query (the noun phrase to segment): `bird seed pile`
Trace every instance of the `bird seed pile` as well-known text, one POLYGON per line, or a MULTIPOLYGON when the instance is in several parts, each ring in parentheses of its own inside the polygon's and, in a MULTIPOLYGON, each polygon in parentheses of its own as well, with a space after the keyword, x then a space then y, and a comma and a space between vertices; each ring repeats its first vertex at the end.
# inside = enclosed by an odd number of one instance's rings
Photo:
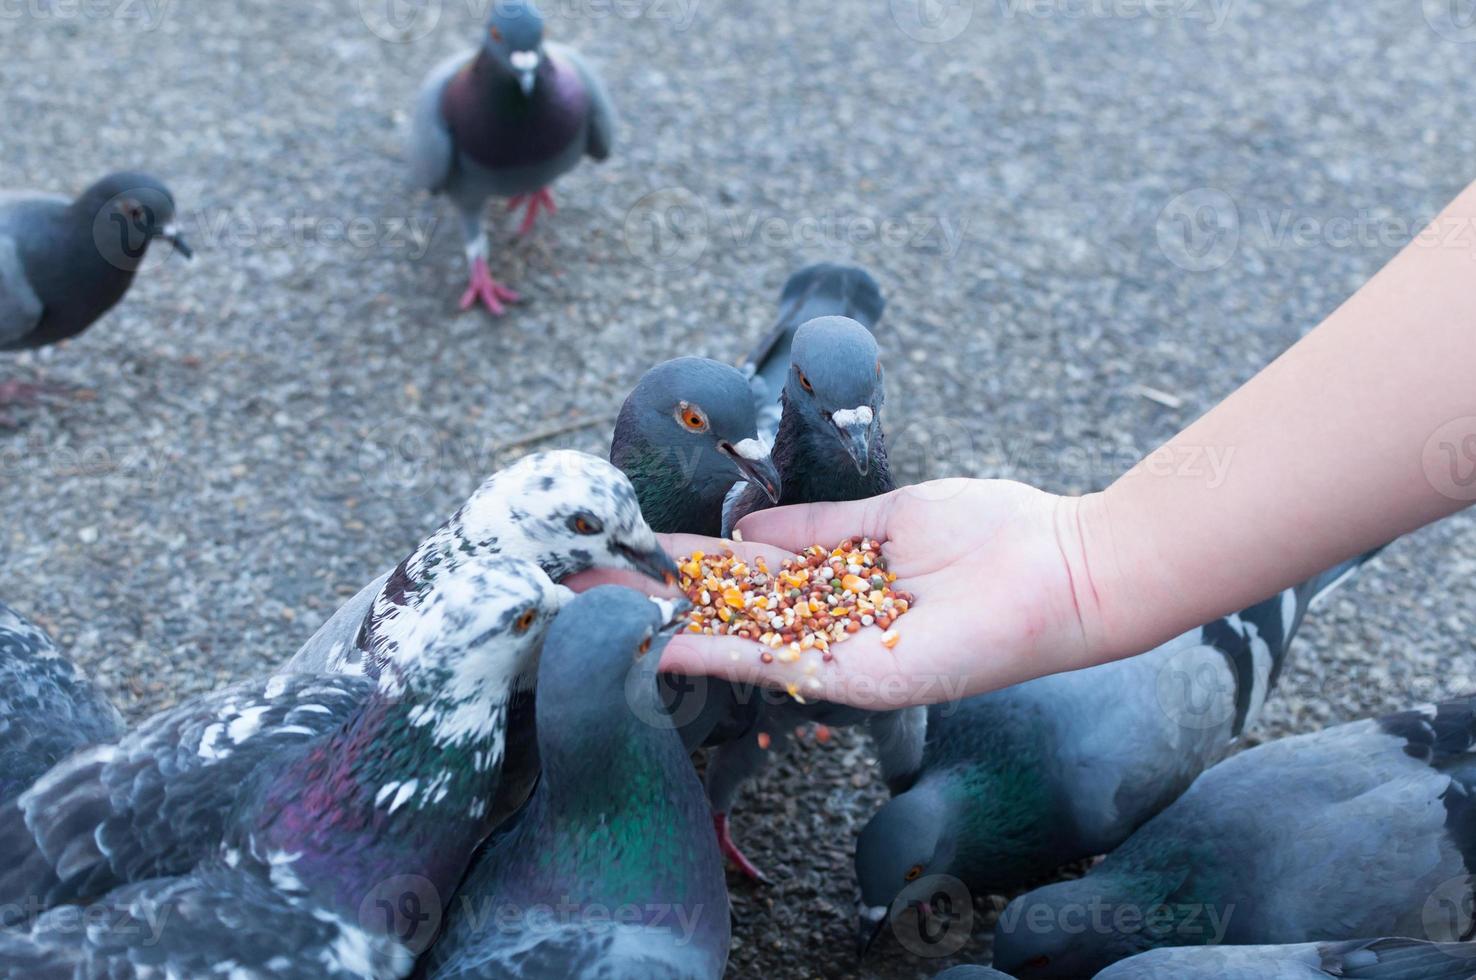
POLYGON ((834 659, 829 647, 870 626, 882 628, 882 643, 890 649, 899 641, 894 621, 907 612, 915 600, 909 592, 893 590, 897 575, 887 571, 879 541, 848 538, 832 549, 816 545, 786 560, 773 572, 761 556, 748 563, 726 548, 719 555, 697 551, 679 560, 681 587, 694 605, 688 631, 712 635, 732 635, 756 641, 769 648, 760 654, 765 663, 797 661, 806 650, 819 649, 824 663, 834 659))

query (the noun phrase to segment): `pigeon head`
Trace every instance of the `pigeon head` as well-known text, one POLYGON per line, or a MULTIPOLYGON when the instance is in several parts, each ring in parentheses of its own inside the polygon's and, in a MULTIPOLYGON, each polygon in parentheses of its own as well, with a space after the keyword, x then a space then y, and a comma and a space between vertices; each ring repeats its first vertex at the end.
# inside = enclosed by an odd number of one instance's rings
POLYGON ((683 600, 656 599, 622 586, 602 585, 576 596, 565 606, 548 632, 539 671, 537 695, 542 716, 545 703, 566 718, 571 714, 608 712, 611 705, 634 708, 637 717, 645 717, 646 709, 660 704, 656 682, 661 655, 668 641, 684 624, 690 604, 683 600))
POLYGON ((527 0, 494 0, 483 40, 483 51, 490 60, 516 79, 524 95, 531 95, 536 82, 538 70, 544 58, 543 43, 544 22, 542 15, 535 5, 527 0))
POLYGON ((883 373, 876 339, 863 325, 846 317, 830 316, 812 320, 798 327, 793 340, 790 371, 784 391, 785 409, 796 412, 814 442, 850 459, 859 474, 866 475, 870 469, 872 449, 880 431, 880 414, 884 396, 883 373))
POLYGON ((1000 915, 994 939, 994 965, 1021 979, 1091 977, 1118 961, 1162 945, 1180 945, 1171 938, 1176 918, 1173 907, 1163 902, 1164 891, 1154 889, 1156 882, 1146 882, 1113 895, 1104 890, 1102 876, 1090 873, 1082 878, 1054 883, 1015 898, 1000 915))
POLYGON ((864 955, 889 924, 892 916, 912 905, 921 905, 929 896, 909 894, 930 876, 953 874, 952 862, 956 851, 956 840, 948 814, 947 798, 936 784, 924 782, 888 801, 868 823, 858 839, 855 862, 858 885, 858 952, 864 955))
POLYGON ((473 494, 447 525, 453 552, 498 552, 536 562, 555 582, 591 568, 628 569, 668 584, 676 580, 677 570, 642 515, 634 488, 624 473, 610 463, 590 455, 572 451, 553 451, 529 455, 494 475, 473 494))
MULTIPOLYGON (((623 404, 612 441, 611 460, 631 477, 647 517, 673 509, 683 498, 692 498, 719 518, 724 496, 736 481, 747 480, 758 486, 773 502, 779 499, 780 479, 767 447, 757 433, 757 408, 752 387, 737 369, 714 360, 696 357, 681 357, 656 365, 643 376, 623 404)), ((665 531, 696 530, 689 526, 675 526, 675 513, 665 531)))
POLYGON ((91 229, 94 240, 103 258, 116 267, 132 272, 141 265, 150 242, 164 240, 188 260, 194 254, 178 228, 175 199, 166 186, 156 178, 141 173, 121 172, 106 176, 86 190, 72 206, 80 213, 82 223, 91 229))
POLYGON ((418 603, 394 608, 378 631, 376 652, 389 669, 381 672, 382 685, 392 693, 412 695, 443 707, 444 717, 428 721, 436 726, 437 742, 471 734, 492 721, 493 705, 502 703, 519 678, 532 675, 543 635, 571 591, 553 582, 538 565, 524 559, 492 554, 480 556, 447 569, 418 603))

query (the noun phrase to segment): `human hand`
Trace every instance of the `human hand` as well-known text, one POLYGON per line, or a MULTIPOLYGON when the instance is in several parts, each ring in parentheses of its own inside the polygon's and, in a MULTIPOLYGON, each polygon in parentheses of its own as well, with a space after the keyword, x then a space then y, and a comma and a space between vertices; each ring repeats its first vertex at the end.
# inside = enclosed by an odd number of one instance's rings
POLYGON ((870 500, 785 507, 750 514, 738 526, 743 541, 728 542, 686 535, 667 536, 663 542, 674 556, 729 547, 747 560, 761 554, 773 565, 812 544, 833 545, 846 537, 863 536, 881 541, 889 570, 898 575, 894 588, 915 594, 911 611, 894 621, 900 640, 891 650, 881 644, 882 629, 867 628, 831 648, 835 659, 808 676, 803 663, 761 662, 762 645, 738 637, 679 634, 666 649, 662 669, 778 688, 799 684, 805 697, 875 709, 952 700, 1084 664, 1088 646, 1071 573, 1080 550, 1079 499, 1054 496, 1016 482, 954 479, 913 486, 870 500))

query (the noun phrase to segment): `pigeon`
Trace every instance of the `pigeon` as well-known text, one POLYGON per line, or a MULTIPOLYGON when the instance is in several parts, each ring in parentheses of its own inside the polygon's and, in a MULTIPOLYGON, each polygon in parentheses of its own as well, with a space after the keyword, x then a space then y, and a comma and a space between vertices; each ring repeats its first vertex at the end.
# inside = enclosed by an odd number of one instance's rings
MULTIPOLYGON (((506 750, 506 726, 516 688, 535 668, 536 639, 569 590, 553 584, 535 564, 493 554, 465 561, 443 574, 436 589, 410 597, 398 612, 395 633, 375 649, 384 665, 377 678, 347 673, 291 673, 243 683, 197 698, 148 719, 114 744, 101 744, 68 757, 0 811, 0 903, 5 926, 61 904, 85 901, 131 883, 186 873, 212 854, 229 832, 244 789, 263 768, 279 773, 294 755, 337 737, 361 720, 366 710, 409 684, 433 685, 442 697, 435 716, 427 706, 411 725, 440 724, 477 735, 457 757, 456 770, 440 774, 429 764, 386 792, 419 803, 448 787, 459 792, 472 777, 495 792, 506 750)), ((472 805, 488 809, 490 798, 472 805)))
POLYGON ((0 602, 0 805, 11 800, 61 759, 90 744, 112 742, 122 736, 125 727, 119 712, 76 665, 62 655, 47 634, 9 607, 0 602))
POLYGON ((1009 976, 991 968, 977 965, 961 965, 950 968, 935 975, 933 980, 1013 980, 1009 976))
MULTIPOLYGON (((112 308, 127 292, 152 240, 164 240, 188 259, 193 254, 175 223, 175 198, 158 179, 139 173, 114 173, 96 182, 74 201, 49 193, 0 191, 0 352, 44 347, 80 334, 112 308)), ((9 382, 0 384, 0 405, 34 399, 36 386, 9 382)))
MULTIPOLYGON (((777 373, 769 363, 778 351, 789 350, 779 427, 773 443, 773 458, 780 475, 779 505, 870 498, 896 488, 888 466, 881 414, 885 390, 880 355, 874 336, 863 324, 838 311, 877 314, 884 305, 871 277, 855 267, 823 266, 805 269, 790 281, 781 300, 787 315, 748 361, 766 391, 777 373), (789 331, 786 317, 822 313, 789 331)), ((763 876, 732 839, 727 819, 742 784, 787 748, 789 735, 809 721, 833 727, 866 724, 877 748, 884 776, 895 791, 905 787, 920 762, 927 715, 926 708, 873 712, 823 702, 804 704, 757 691, 741 705, 742 715, 719 726, 737 734, 716 748, 709 758, 706 779, 722 852, 748 877, 763 881, 763 876)), ((725 505, 725 533, 747 514, 776 504, 750 482, 733 488, 725 505)))
POLYGON ((1399 938, 1261 946, 1173 947, 1153 950, 1119 962, 1096 975, 1096 980, 1319 980, 1326 977, 1347 980, 1467 980, 1476 975, 1476 943, 1438 943, 1399 938))
POLYGON ((463 311, 481 303, 495 316, 505 312, 505 303, 518 301, 518 294, 492 278, 488 263, 490 247, 481 222, 488 197, 508 197, 510 210, 526 207, 520 234, 530 232, 540 211, 555 212, 550 185, 587 156, 602 162, 611 152, 615 125, 613 107, 602 80, 575 49, 543 40, 543 17, 530 0, 499 0, 493 7, 480 47, 448 58, 435 67, 424 80, 413 109, 408 151, 415 185, 450 198, 462 220, 470 282, 460 304, 463 311))
POLYGON ((459 888, 445 933, 424 958, 422 973, 433 980, 456 978, 659 978, 663 980, 716 980, 723 975, 730 941, 730 911, 720 856, 711 833, 705 796, 680 739, 670 726, 652 722, 663 710, 655 685, 660 654, 685 612, 686 602, 651 599, 619 586, 598 586, 566 605, 549 631, 541 659, 537 689, 542 779, 511 829, 490 841, 459 888))
POLYGON ((925 876, 947 875, 975 893, 1007 894, 1041 879, 1066 863, 1108 852, 1180 795, 1199 774, 1225 756, 1257 718, 1286 661, 1289 645, 1312 602, 1347 579, 1371 554, 1342 565, 1238 613, 1223 617, 1143 654, 1090 668, 1052 675, 931 709, 923 763, 913 785, 884 804, 858 837, 855 860, 858 887, 858 941, 863 951, 880 935, 890 916, 912 905, 910 882, 925 876))
POLYGON ((736 368, 707 358, 681 357, 660 363, 646 372, 624 402, 615 424, 609 459, 627 475, 635 489, 643 516, 657 533, 691 533, 714 538, 722 533, 723 500, 739 481, 753 482, 771 501, 779 498, 780 478, 757 426, 757 405, 753 388, 736 368))
MULTIPOLYGON (((372 582, 336 612, 281 670, 286 671, 365 671, 372 676, 379 670, 374 651, 383 636, 394 632, 397 611, 409 595, 434 590, 440 574, 470 557, 497 552, 534 561, 556 582, 592 567, 632 570, 669 583, 676 581, 677 568, 642 517, 634 489, 620 470, 593 455, 563 450, 529 455, 490 477, 447 522, 425 540, 394 569, 372 582)), ((499 819, 511 815, 525 800, 537 773, 531 674, 516 685, 508 729, 508 753, 495 812, 499 819)))
POLYGON ((1475 934, 1471 873, 1476 869, 1476 753, 1476 695, 1258 745, 1207 770, 1187 791, 1080 879, 1047 885, 1016 898, 1002 913, 996 929, 994 962, 1021 978, 1090 976, 1117 961, 1157 947, 1225 944, 1250 945, 1338 941, 1373 936, 1465 940, 1475 934))

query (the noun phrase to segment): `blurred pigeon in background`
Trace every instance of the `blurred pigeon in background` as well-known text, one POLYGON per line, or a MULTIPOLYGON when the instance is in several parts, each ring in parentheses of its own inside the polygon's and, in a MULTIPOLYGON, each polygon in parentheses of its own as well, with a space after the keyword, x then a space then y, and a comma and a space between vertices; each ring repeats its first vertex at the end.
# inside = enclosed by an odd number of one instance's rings
POLYGON ((463 310, 482 303, 494 316, 504 313, 504 303, 519 300, 517 293, 492 278, 488 263, 490 247, 483 225, 483 210, 488 197, 510 197, 509 208, 526 207, 520 233, 525 234, 533 228, 540 210, 555 212, 550 185, 584 158, 607 159, 613 142, 614 112, 602 81, 575 49, 543 40, 543 17, 530 0, 500 0, 494 4, 480 47, 446 59, 429 72, 417 97, 412 118, 408 152, 415 184, 450 198, 462 221, 470 281, 460 303, 463 310))
POLYGON ((1013 980, 1007 975, 988 967, 973 965, 961 965, 953 967, 935 975, 932 980, 1013 980))
POLYGON ((1437 943, 1399 938, 1262 946, 1173 947, 1150 951, 1120 962, 1099 973, 1094 980, 1320 980, 1333 977, 1345 980, 1467 980, 1476 975, 1476 943, 1437 943))
POLYGON ((456 896, 448 928, 426 958, 423 971, 431 978, 657 978, 715 980, 723 975, 730 939, 729 906, 720 858, 711 833, 705 796, 680 739, 659 717, 664 711, 656 689, 657 664, 668 638, 682 623, 686 603, 655 600, 616 586, 599 586, 569 602, 550 629, 542 654, 537 687, 538 735, 544 775, 512 828, 485 847, 456 896))
POLYGON ((1286 661, 1289 646, 1311 603, 1340 583, 1373 555, 1365 555, 1253 606, 1185 634, 1145 654, 1086 669, 1052 675, 931 709, 923 764, 914 786, 885 803, 858 838, 855 862, 860 893, 858 935, 863 950, 877 937, 909 882, 923 875, 947 874, 978 893, 1007 894, 1044 877, 1066 863, 1108 852, 1180 795, 1201 772, 1226 756, 1258 716, 1286 661))
MULTIPOLYGON (((80 334, 116 304, 129 289, 152 241, 162 239, 187 258, 193 254, 176 227, 175 201, 167 188, 158 179, 138 173, 116 173, 99 180, 74 201, 53 194, 0 190, 0 352, 47 346, 80 334)), ((0 381, 0 404, 33 400, 38 386, 0 381)))
MULTIPOLYGON (((10 800, 66 756, 87 745, 114 741, 123 735, 124 723, 118 711, 75 664, 63 656, 46 633, 0 602, 0 805, 10 800)), ((0 889, 0 902, 7 893, 0 889)))
MULTIPOLYGON (((553 584, 536 565, 503 556, 482 556, 445 571, 436 590, 407 597, 396 618, 393 634, 376 647, 383 665, 376 680, 361 675, 292 673, 239 684, 192 700, 150 718, 115 744, 100 745, 69 757, 0 811, 0 895, 7 926, 19 915, 101 895, 124 884, 185 873, 217 850, 253 772, 281 769, 293 754, 342 732, 365 712, 365 705, 411 684, 442 684, 446 728, 459 727, 477 735, 476 747, 457 763, 468 771, 445 776, 428 769, 399 784, 408 797, 437 796, 443 786, 459 790, 472 775, 491 792, 497 788, 506 747, 505 731, 515 686, 535 668, 536 638, 569 591, 553 584), (476 696, 461 706, 448 701, 464 690, 476 696), (25 896, 35 909, 20 908, 17 897, 25 896)), ((422 727, 437 720, 428 707, 415 721, 422 727)), ((490 822, 490 798, 474 804, 490 822)))
POLYGON ((1051 884, 1019 896, 1002 912, 996 931, 994 962, 1022 979, 1089 976, 1115 962, 1156 947, 1222 944, 1247 945, 1347 940, 1371 936, 1464 939, 1476 932, 1471 903, 1476 863, 1476 754, 1476 695, 1262 744, 1207 769, 1177 801, 1152 819, 1080 879, 1051 884), (1077 927, 1076 909, 1095 917, 1088 928, 1077 927), (1442 935, 1431 937, 1432 912, 1442 935))

